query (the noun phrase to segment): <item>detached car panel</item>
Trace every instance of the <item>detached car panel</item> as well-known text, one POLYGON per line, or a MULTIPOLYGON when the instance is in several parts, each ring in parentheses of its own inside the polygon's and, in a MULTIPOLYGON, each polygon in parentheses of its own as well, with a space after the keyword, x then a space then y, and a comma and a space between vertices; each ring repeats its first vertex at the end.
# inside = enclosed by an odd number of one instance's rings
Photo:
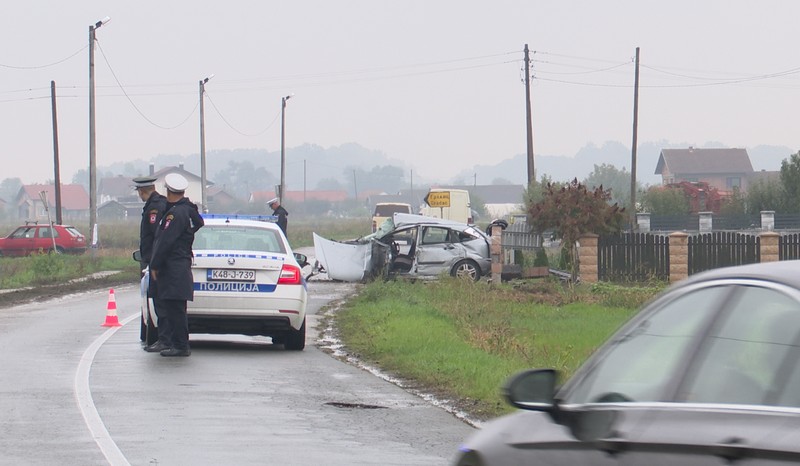
POLYGON ((356 240, 339 242, 326 239, 314 233, 315 250, 319 264, 332 279, 346 281, 359 281, 383 275, 401 275, 423 277, 433 277, 446 274, 477 280, 490 273, 491 262, 490 251, 490 238, 475 226, 446 220, 410 214, 396 213, 392 220, 386 222, 373 234, 356 240))

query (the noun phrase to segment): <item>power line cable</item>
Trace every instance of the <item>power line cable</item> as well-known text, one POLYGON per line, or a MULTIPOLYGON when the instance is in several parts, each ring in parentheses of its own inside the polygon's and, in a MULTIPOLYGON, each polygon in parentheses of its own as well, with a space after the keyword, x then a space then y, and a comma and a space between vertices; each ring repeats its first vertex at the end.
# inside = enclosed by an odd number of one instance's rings
POLYGON ((149 118, 140 110, 130 97, 118 78, 113 68, 110 64, 98 40, 98 47, 105 62, 112 74, 120 90, 121 90, 128 101, 139 114, 143 118, 152 125, 161 129, 168 130, 176 129, 186 123, 195 112, 199 105, 198 101, 192 110, 185 119, 176 125, 168 127, 160 125, 149 118))
POLYGON ((27 66, 19 66, 11 65, 0 63, 0 67, 4 68, 20 70, 28 70, 41 69, 51 67, 62 63, 72 58, 82 52, 88 48, 88 44, 77 51, 67 57, 52 63, 47 64, 43 65, 27 66))
POLYGON ((234 131, 244 136, 253 137, 261 135, 271 128, 276 121, 280 115, 280 110, 276 115, 270 123, 262 130, 256 133, 246 133, 241 131, 232 125, 228 120, 222 113, 213 101, 213 100, 206 90, 205 94, 214 109, 220 117, 226 124, 230 128, 234 131))

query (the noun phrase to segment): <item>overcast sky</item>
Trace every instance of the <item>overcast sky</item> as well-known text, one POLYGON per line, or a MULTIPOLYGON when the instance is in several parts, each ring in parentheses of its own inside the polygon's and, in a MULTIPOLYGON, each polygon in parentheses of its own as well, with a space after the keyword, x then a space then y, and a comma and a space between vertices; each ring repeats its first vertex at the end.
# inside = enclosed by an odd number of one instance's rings
POLYGON ((96 67, 97 165, 162 155, 199 153, 198 81, 214 73, 205 90, 206 150, 245 148, 280 149, 280 97, 294 93, 286 107, 286 147, 309 143, 327 147, 354 142, 406 163, 418 176, 444 178, 477 164, 490 164, 526 152, 523 49, 526 42, 531 50, 534 145, 535 154, 573 156, 582 146, 616 140, 631 145, 635 48, 640 46, 639 142, 663 140, 698 145, 712 141, 739 148, 774 144, 800 149, 797 111, 800 88, 800 57, 796 53, 800 1, 666 1, 412 0, 227 1, 143 0, 132 2, 42 0, 5 3, 0 20, 0 155, 4 163, 0 178, 18 177, 27 183, 53 179, 53 149, 49 83, 56 80, 62 180, 69 181, 77 170, 88 167, 88 26, 108 15, 112 20, 97 30, 96 67))

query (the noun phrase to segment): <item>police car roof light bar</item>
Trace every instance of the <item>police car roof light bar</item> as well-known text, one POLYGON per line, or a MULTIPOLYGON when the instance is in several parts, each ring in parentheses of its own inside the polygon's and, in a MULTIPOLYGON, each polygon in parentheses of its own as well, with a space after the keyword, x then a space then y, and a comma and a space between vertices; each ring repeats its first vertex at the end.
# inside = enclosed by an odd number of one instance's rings
POLYGON ((227 222, 231 219, 236 219, 257 221, 266 222, 276 223, 279 217, 272 215, 256 215, 234 214, 216 214, 202 213, 201 217, 205 219, 225 219, 227 222))

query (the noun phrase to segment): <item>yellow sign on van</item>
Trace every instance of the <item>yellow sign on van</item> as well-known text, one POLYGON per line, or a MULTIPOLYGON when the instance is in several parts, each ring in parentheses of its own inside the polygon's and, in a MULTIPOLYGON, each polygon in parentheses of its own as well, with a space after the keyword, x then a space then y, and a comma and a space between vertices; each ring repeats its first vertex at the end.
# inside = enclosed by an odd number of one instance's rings
POLYGON ((450 207, 450 194, 449 190, 444 192, 430 192, 427 197, 427 202, 430 207, 450 207))

